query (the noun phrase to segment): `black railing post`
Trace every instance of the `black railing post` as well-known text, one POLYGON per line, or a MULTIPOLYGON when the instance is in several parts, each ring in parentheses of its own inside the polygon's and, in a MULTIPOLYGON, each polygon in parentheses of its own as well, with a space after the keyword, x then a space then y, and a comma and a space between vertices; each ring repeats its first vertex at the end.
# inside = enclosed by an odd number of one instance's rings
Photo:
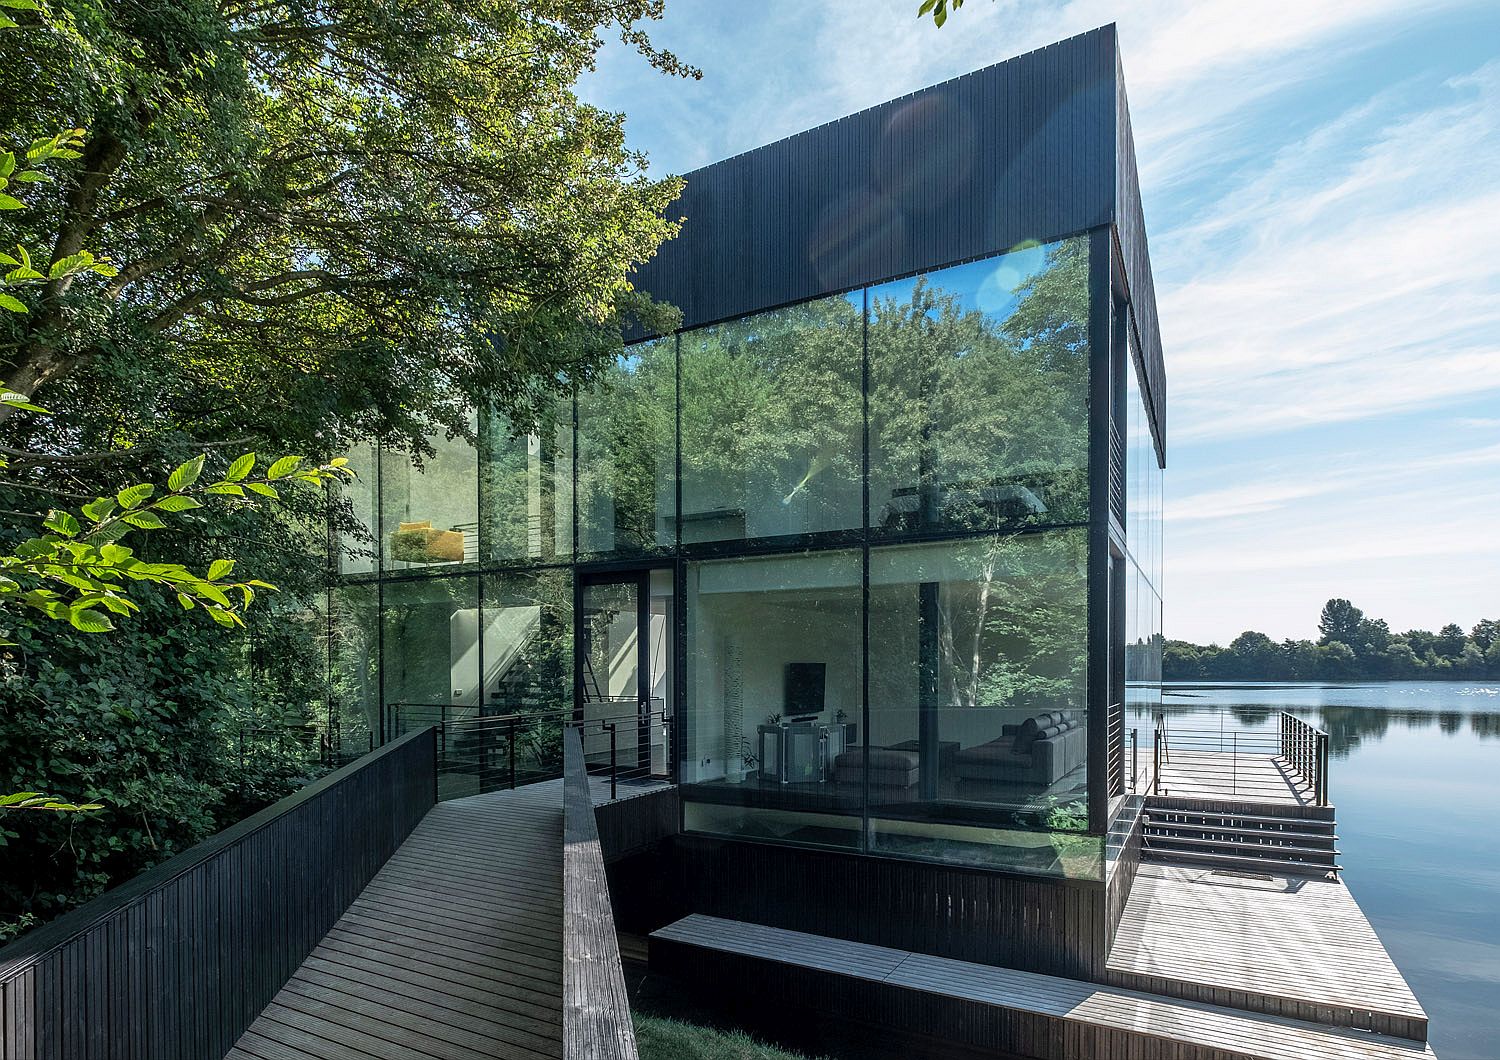
POLYGON ((616 726, 612 721, 604 725, 609 734, 610 744, 610 769, 611 801, 615 801, 617 797, 616 735, 616 726))
POLYGON ((1154 794, 1159 794, 1162 759, 1162 734, 1160 728, 1154 730, 1153 768, 1152 789, 1154 794))
POLYGON ((508 751, 509 765, 508 769, 509 779, 509 789, 514 790, 516 786, 516 723, 513 718, 508 725, 508 751))
POLYGON ((1131 789, 1132 793, 1136 792, 1138 781, 1138 728, 1132 728, 1131 733, 1132 757, 1131 789))
POLYGON ((1318 779, 1317 790, 1317 805, 1322 806, 1328 806, 1328 734, 1320 732, 1317 739, 1318 748, 1317 757, 1318 761, 1317 770, 1318 779))

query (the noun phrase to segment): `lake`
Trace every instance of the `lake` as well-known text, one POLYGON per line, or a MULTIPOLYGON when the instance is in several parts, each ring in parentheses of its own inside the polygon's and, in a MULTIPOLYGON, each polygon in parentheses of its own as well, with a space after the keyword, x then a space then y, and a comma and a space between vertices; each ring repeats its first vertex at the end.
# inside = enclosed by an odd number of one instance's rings
MULTIPOLYGON (((1336 807, 1344 879, 1431 1018, 1431 1045, 1443 1060, 1500 1057, 1500 773, 1500 683, 1389 682, 1353 684, 1167 684, 1164 697, 1170 728, 1219 728, 1249 732, 1272 732, 1277 711, 1287 710, 1330 733, 1329 794, 1336 807)), ((1135 713, 1128 724, 1139 729, 1142 756, 1149 749, 1151 718, 1135 713)))

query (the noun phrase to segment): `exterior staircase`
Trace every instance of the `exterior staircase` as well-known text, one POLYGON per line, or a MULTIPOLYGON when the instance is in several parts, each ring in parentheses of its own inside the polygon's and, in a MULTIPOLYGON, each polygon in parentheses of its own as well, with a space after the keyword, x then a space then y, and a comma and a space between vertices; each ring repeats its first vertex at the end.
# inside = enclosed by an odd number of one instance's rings
POLYGON ((1340 872, 1333 807, 1261 804, 1159 796, 1147 796, 1143 824, 1143 859, 1243 871, 1325 875, 1340 872))

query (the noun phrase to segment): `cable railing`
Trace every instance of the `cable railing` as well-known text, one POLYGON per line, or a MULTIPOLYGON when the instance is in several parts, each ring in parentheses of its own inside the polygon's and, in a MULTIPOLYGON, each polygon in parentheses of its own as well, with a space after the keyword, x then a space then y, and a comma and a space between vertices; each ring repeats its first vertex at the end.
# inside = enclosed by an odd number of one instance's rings
POLYGON ((498 790, 503 790, 563 776, 563 733, 569 726, 579 730, 590 774, 608 778, 611 799, 618 798, 622 787, 669 782, 674 761, 671 717, 658 697, 649 701, 647 710, 637 710, 635 697, 613 697, 586 700, 581 711, 571 708, 500 714, 476 714, 473 708, 447 709, 447 704, 392 704, 391 717, 396 736, 412 727, 433 724, 437 730, 439 788, 443 799, 498 790))
MULTIPOLYGON (((1228 793, 1243 794, 1264 786, 1263 762, 1268 759, 1279 759, 1307 785, 1306 799, 1316 806, 1328 806, 1328 734, 1286 711, 1279 711, 1274 729, 1245 730, 1234 724, 1226 726, 1227 712, 1217 712, 1217 726, 1170 724, 1166 714, 1156 715, 1150 791, 1160 795, 1164 768, 1174 768, 1179 777, 1192 775, 1196 771, 1212 771, 1216 788, 1227 785, 1228 793)), ((1189 717, 1199 721, 1202 715, 1194 714, 1189 717)))

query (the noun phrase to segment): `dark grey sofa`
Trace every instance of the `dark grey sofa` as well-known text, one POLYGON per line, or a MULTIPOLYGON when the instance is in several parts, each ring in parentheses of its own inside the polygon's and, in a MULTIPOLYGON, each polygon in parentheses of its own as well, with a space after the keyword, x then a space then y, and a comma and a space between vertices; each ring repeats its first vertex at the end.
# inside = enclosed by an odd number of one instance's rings
POLYGON ((1003 726, 1001 737, 986 743, 961 750, 956 754, 956 773, 964 786, 981 786, 987 783, 1007 785, 1021 784, 1044 787, 1055 783, 1085 762, 1087 753, 1087 732, 1080 713, 1062 711, 1039 713, 1018 725, 1003 726))

